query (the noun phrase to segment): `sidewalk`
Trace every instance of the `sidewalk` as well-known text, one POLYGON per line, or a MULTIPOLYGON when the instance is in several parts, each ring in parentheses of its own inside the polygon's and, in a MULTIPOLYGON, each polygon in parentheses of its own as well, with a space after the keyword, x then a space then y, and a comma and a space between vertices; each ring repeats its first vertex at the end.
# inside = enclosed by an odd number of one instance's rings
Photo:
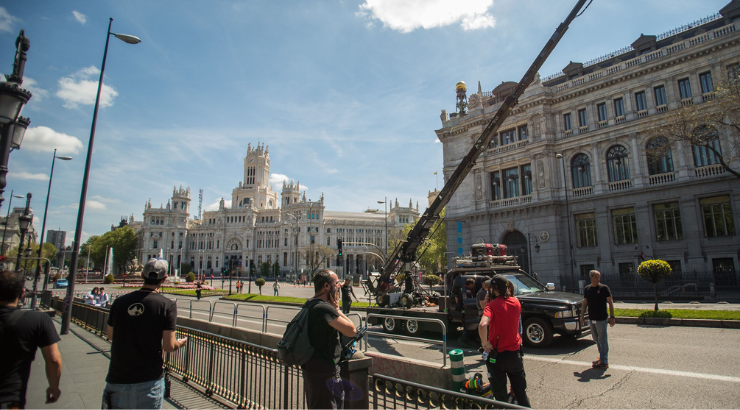
MULTIPOLYGON (((36 358, 32 364, 28 387, 26 408, 31 409, 71 408, 76 409, 100 409, 105 381, 108 372, 110 344, 106 341, 72 323, 68 335, 60 335, 61 340, 58 344, 63 363, 62 376, 60 386, 62 393, 58 402, 51 404, 45 404, 45 393, 48 386, 45 374, 45 364, 40 351, 36 353, 36 358)), ((163 409, 192 408, 217 408, 223 406, 172 377, 171 397, 163 402, 163 409)), ((58 316, 53 319, 58 332, 61 326, 58 316)))

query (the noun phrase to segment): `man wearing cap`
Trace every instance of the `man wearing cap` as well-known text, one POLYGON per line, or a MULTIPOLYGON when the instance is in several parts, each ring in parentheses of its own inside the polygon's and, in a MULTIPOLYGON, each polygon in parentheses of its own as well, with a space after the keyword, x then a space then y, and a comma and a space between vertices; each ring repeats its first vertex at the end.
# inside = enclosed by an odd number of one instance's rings
POLYGON ((482 317, 484 309, 487 304, 486 297, 488 294, 491 284, 491 278, 482 282, 482 286, 476 295, 476 299, 478 306, 478 312, 479 318, 482 317))
POLYGON ((158 290, 167 277, 168 265, 166 261, 158 258, 152 258, 146 264, 142 272, 144 284, 141 289, 117 298, 111 306, 107 331, 108 339, 112 341, 110 364, 103 399, 104 408, 141 408, 158 409, 162 407, 165 387, 164 379, 162 351, 173 352, 184 346, 187 339, 176 339, 175 335, 177 314, 176 303, 160 294, 158 290))
POLYGON ((511 382, 511 386, 518 404, 527 407, 531 407, 526 391, 526 381, 522 358, 520 351, 521 343, 521 337, 519 333, 519 321, 521 313, 521 305, 517 298, 508 295, 508 280, 501 275, 494 275, 491 279, 491 288, 495 297, 486 306, 479 327, 479 333, 482 341, 486 341, 483 347, 485 352, 489 354, 486 364, 491 388, 496 400, 507 402, 507 377, 511 382))

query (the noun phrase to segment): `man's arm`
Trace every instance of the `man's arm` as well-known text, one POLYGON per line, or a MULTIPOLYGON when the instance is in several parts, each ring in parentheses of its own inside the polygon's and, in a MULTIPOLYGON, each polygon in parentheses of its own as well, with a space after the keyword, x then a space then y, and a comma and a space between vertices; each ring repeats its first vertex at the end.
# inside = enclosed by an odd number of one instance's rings
POLYGON ((606 299, 609 306, 610 314, 609 320, 608 321, 610 325, 612 328, 615 324, 615 316, 614 311, 613 298, 610 296, 606 299))
POLYGON ((587 300, 585 297, 582 302, 582 306, 580 314, 580 320, 581 326, 584 326, 585 324, 585 314, 587 310, 588 307, 587 300))
POLYGON ((41 348, 41 350, 45 363, 46 376, 49 384, 49 386, 46 391, 46 403, 54 403, 59 399, 61 392, 59 388, 59 384, 62 371, 62 359, 56 342, 52 344, 41 348))
POLYGON ((113 336, 113 326, 108 325, 106 330, 106 334, 108 338, 108 341, 112 342, 113 336))
POLYGON ((337 313, 340 315, 329 323, 329 325, 334 328, 345 336, 350 337, 355 336, 356 332, 356 328, 353 322, 345 316, 342 312, 338 310, 337 313))
POLYGON ((487 348, 488 342, 488 326, 490 322, 490 318, 484 315, 481 319, 478 329, 482 347, 487 348))
POLYGON ((167 331, 163 331, 162 344, 163 350, 169 353, 173 352, 184 346, 187 342, 187 338, 177 339, 176 340, 175 331, 165 330, 167 331))

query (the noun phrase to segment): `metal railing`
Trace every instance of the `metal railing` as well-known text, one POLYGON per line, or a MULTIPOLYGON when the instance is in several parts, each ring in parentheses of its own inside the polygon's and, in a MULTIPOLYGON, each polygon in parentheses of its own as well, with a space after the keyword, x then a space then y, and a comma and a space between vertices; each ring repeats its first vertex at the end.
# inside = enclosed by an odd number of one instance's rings
POLYGON ((376 409, 394 409, 401 408, 424 409, 484 409, 491 408, 522 409, 526 408, 513 404, 494 400, 470 394, 441 389, 374 373, 369 393, 371 397, 370 407, 376 409))
POLYGON ((216 395, 237 404, 239 408, 305 408, 306 404, 301 368, 286 366, 279 362, 277 350, 245 342, 182 326, 177 326, 177 338, 187 337, 188 341, 185 347, 174 352, 165 354, 165 372, 182 376, 183 381, 201 386, 208 396, 216 395))
POLYGON ((194 310, 200 312, 205 312, 209 318, 209 322, 212 315, 211 313, 212 309, 212 305, 211 301, 205 300, 190 300, 189 303, 189 318, 193 319, 192 318, 192 314, 194 310), (207 303, 208 305, 208 310, 200 308, 193 309, 193 304, 195 303, 207 303))
POLYGON ((378 314, 367 314, 366 323, 371 323, 370 318, 375 317, 386 319, 389 318, 400 321, 413 320, 419 322, 425 322, 436 323, 440 325, 442 329, 442 341, 411 336, 407 336, 387 333, 382 332, 366 331, 364 338, 364 351, 367 352, 368 344, 368 336, 379 336, 383 338, 387 338, 404 340, 417 341, 436 345, 441 344, 442 346, 443 367, 446 366, 447 352, 446 336, 447 334, 446 326, 442 320, 433 318, 424 318, 392 315, 378 314))
POLYGON ((232 326, 235 326, 234 320, 236 313, 237 305, 235 302, 215 301, 217 302, 213 303, 211 311, 209 317, 209 322, 213 322, 213 317, 215 313, 226 314, 226 312, 216 312, 217 307, 220 305, 230 305, 232 308, 231 314, 232 318, 232 326))
POLYGON ((237 327, 239 318, 250 319, 257 319, 261 320, 260 326, 260 330, 265 327, 266 315, 266 309, 264 305, 239 304, 235 313, 234 320, 233 318, 234 327, 237 327), (239 313, 239 308, 243 308, 242 307, 250 309, 260 308, 262 312, 261 316, 241 315, 239 313))
MULTIPOLYGON (((262 332, 267 334, 267 324, 269 317, 269 312, 271 308, 275 310, 288 310, 299 311, 302 309, 299 307, 285 306, 281 306, 267 306, 265 311, 265 315, 264 315, 262 332)), ((287 321, 278 319, 272 319, 273 322, 283 323, 287 326, 288 323, 290 323, 290 320, 287 321)))

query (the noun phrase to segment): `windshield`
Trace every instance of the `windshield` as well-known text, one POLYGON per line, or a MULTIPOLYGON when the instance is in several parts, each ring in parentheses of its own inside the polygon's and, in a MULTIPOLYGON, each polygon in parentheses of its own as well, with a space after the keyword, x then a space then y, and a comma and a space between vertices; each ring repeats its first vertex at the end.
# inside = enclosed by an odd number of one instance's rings
POLYGON ((528 294, 539 292, 544 292, 545 288, 535 281, 525 275, 521 274, 513 274, 509 275, 504 275, 508 280, 512 282, 515 290, 515 296, 523 295, 528 294))

